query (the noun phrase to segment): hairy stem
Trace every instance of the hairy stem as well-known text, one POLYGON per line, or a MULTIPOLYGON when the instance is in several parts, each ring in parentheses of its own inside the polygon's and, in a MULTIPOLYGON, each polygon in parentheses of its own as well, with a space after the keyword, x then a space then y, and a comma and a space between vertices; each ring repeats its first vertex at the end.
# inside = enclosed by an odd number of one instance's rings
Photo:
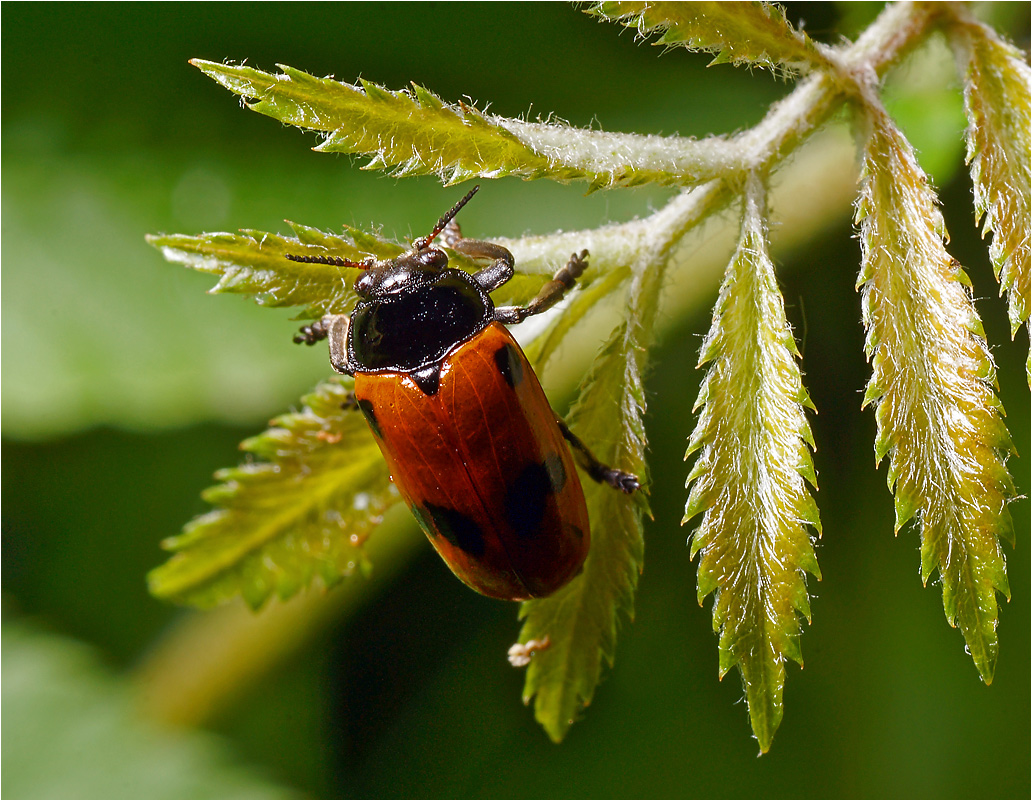
POLYGON ((923 39, 939 15, 932 4, 904 2, 888 6, 853 45, 826 49, 837 72, 816 74, 802 81, 786 98, 774 105, 759 125, 724 142, 729 151, 725 161, 727 169, 723 175, 676 196, 666 207, 641 220, 543 239, 537 251, 524 254, 522 264, 533 269, 534 262, 553 263, 565 257, 574 242, 604 258, 607 265, 625 265, 636 261, 644 248, 658 255, 653 264, 664 263, 663 257, 692 228, 727 204, 740 188, 749 172, 765 175, 777 167, 833 115, 847 98, 862 98, 864 86, 883 75, 923 39))

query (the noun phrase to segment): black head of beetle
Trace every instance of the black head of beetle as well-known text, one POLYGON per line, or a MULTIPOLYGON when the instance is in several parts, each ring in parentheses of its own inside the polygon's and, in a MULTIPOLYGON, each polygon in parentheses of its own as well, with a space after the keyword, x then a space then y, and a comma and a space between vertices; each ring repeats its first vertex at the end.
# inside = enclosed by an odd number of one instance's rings
MULTIPOLYGON (((449 267, 447 253, 432 243, 480 187, 475 187, 440 219, 430 234, 415 241, 409 250, 393 259, 377 260, 371 258, 358 262, 332 257, 287 256, 294 261, 311 261, 365 269, 353 286, 360 299, 351 315, 345 350, 345 371, 373 373, 396 372, 408 374, 427 394, 436 394, 444 357, 458 345, 471 339, 494 319, 495 308, 488 293, 501 283, 477 281, 481 274, 474 275, 449 267)), ((511 276, 512 256, 503 248, 494 246, 507 257, 508 271, 503 280, 511 276)))
POLYGON ((430 394, 436 391, 442 360, 455 346, 472 338, 490 323, 494 314, 494 306, 489 296, 468 273, 445 266, 426 269, 406 254, 362 277, 355 287, 361 298, 351 315, 347 345, 348 357, 354 372, 406 372, 430 394))
POLYGON ((331 366, 339 373, 401 373, 412 379, 428 396, 437 393, 444 359, 456 347, 469 341, 493 321, 511 326, 553 307, 574 284, 587 266, 588 250, 572 254, 569 260, 527 305, 495 307, 489 295, 514 276, 514 255, 500 244, 463 237, 452 219, 477 191, 476 187, 440 219, 430 234, 415 241, 409 250, 393 259, 377 260, 371 257, 359 262, 329 255, 287 254, 289 260, 363 269, 367 272, 354 283, 359 300, 351 316, 330 314, 301 329, 294 342, 312 344, 329 337, 331 366), (448 247, 473 259, 491 261, 489 265, 472 274, 448 267, 448 255, 432 242, 443 230, 448 247))
POLYGON ((410 250, 393 259, 374 263, 354 284, 360 299, 351 316, 347 349, 349 359, 357 372, 405 372, 430 395, 437 391, 442 361, 447 353, 479 333, 493 318, 494 306, 488 294, 469 273, 448 267, 448 254, 431 243, 480 187, 476 187, 438 221, 432 233, 415 241, 410 250))

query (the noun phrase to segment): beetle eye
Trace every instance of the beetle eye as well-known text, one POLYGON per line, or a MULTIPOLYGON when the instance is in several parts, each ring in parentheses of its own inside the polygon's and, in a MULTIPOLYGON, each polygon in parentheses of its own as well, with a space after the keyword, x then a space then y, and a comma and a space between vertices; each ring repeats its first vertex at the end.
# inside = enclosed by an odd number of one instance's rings
POLYGON ((364 272, 356 281, 354 285, 355 292, 360 295, 367 295, 371 290, 375 282, 374 274, 370 272, 364 272))
POLYGON ((429 268, 441 270, 446 268, 448 264, 448 258, 444 251, 436 247, 425 250, 419 253, 417 258, 422 266, 429 268))

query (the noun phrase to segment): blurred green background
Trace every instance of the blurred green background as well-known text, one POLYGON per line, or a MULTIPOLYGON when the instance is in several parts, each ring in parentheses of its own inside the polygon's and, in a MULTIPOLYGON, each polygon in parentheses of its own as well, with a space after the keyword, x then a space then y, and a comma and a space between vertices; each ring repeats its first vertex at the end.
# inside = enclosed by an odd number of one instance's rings
MULTIPOLYGON (((854 278, 859 258, 847 204, 805 247, 775 249, 788 310, 803 351, 807 385, 820 413, 813 421, 825 536, 817 553, 825 579, 812 585, 814 618, 803 639, 806 670, 789 667, 785 718, 770 754, 757 760, 737 673, 719 683, 709 604, 700 609, 682 527, 685 440, 700 375, 693 368, 716 289, 682 319, 669 320, 648 383, 654 522, 646 526, 647 558, 634 623, 623 627, 615 668, 563 746, 552 745, 520 702, 522 677, 503 656, 518 631, 515 606, 482 599, 458 584, 425 542, 380 565, 373 582, 295 604, 280 632, 258 620, 227 668, 234 679, 184 728, 157 721, 185 702, 170 679, 203 675, 203 620, 235 620, 172 609, 147 596, 143 575, 164 558, 157 543, 206 508, 198 496, 216 468, 238 462, 236 446, 329 373, 324 351, 294 348, 289 312, 265 310, 238 298, 205 295, 213 280, 167 264, 143 240, 144 233, 286 228, 284 218, 324 228, 375 222, 399 238, 421 233, 457 196, 430 179, 399 180, 357 169, 361 161, 310 152, 317 138, 240 109, 236 100, 186 63, 190 57, 288 65, 353 82, 358 76, 398 89, 415 80, 451 101, 467 96, 503 115, 556 115, 576 125, 645 133, 705 135, 748 128, 791 86, 759 71, 707 66, 708 57, 636 44, 631 33, 559 4, 4 4, 2 7, 3 702, 3 771, 7 796, 219 796, 284 795, 368 797, 937 796, 1028 797, 1030 738, 1029 504, 1012 505, 1019 545, 1006 549, 1014 601, 1001 607, 1001 651, 995 682, 986 688, 943 615, 940 589, 920 587, 916 532, 892 536, 892 500, 873 462, 874 414, 858 409, 867 374, 854 278), (165 666, 164 697, 147 696, 155 661, 165 666)), ((1020 493, 1029 494, 1029 400, 1023 372, 1025 332, 1012 344, 984 246, 975 229, 960 137, 959 93, 901 95, 895 109, 940 189, 954 253, 969 270, 1000 374, 1000 392, 1019 453, 1010 462, 1020 493)), ((645 215, 670 194, 654 188, 583 196, 583 186, 490 181, 463 217, 467 231, 504 236, 584 228, 645 215)), ((826 41, 854 33, 880 4, 789 4, 789 17, 826 41)), ((1027 48, 1029 4, 993 7, 999 24, 1027 48)))

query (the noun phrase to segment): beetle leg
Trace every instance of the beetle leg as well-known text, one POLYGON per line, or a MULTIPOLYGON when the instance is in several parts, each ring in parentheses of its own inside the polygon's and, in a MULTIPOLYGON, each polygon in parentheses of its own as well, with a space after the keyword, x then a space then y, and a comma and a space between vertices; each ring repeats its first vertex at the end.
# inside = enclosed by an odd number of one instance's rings
POLYGON ((508 249, 494 243, 462 237, 461 230, 458 224, 453 219, 445 226, 442 239, 446 246, 473 259, 494 259, 492 264, 471 276, 484 291, 490 293, 510 280, 514 273, 514 257, 508 249))
POLYGON ((347 353, 347 341, 349 325, 349 317, 345 315, 326 315, 319 320, 309 325, 303 326, 293 339, 295 343, 312 345, 324 339, 329 339, 330 360, 331 365, 336 372, 347 375, 353 375, 354 371, 347 353))
POLYGON ((507 324, 516 324, 528 317, 545 311, 560 301, 566 292, 573 287, 576 281, 583 273, 587 266, 588 250, 582 250, 581 252, 572 254, 566 265, 555 274, 551 281, 545 284, 536 296, 524 307, 498 307, 495 311, 495 320, 507 324))
POLYGON ((313 323, 302 326, 298 333, 294 335, 293 340, 296 344, 302 344, 313 345, 327 337, 329 333, 329 328, 332 322, 333 315, 327 315, 313 323))
POLYGON ((562 419, 556 419, 564 437, 569 443, 577 461, 593 480, 599 483, 604 483, 625 493, 629 494, 640 488, 640 483, 638 477, 632 474, 603 464, 594 456, 583 442, 573 433, 562 419))
POLYGON ((489 293, 507 283, 514 275, 513 258, 511 254, 503 248, 498 249, 505 251, 506 256, 500 258, 492 264, 476 273, 472 276, 485 292, 489 293))

